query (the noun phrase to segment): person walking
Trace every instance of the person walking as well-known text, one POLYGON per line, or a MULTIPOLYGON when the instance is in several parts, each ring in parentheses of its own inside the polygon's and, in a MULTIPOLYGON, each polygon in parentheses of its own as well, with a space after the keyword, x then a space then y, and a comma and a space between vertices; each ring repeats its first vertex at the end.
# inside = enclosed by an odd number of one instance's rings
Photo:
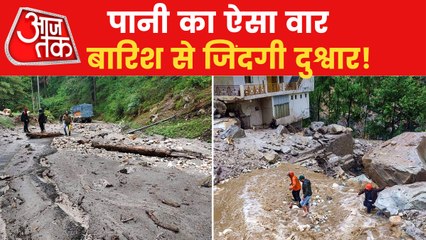
POLYGON ((30 119, 29 117, 28 110, 27 108, 24 108, 24 110, 21 115, 21 122, 23 122, 24 126, 24 131, 25 133, 29 133, 30 132, 28 128, 30 119))
POLYGON ((45 132, 45 123, 47 122, 47 118, 43 110, 44 109, 39 109, 39 113, 38 120, 41 131, 41 132, 45 132))
POLYGON ((289 189, 292 191, 293 201, 297 202, 297 203, 300 208, 300 200, 301 202, 300 195, 301 185, 298 179, 295 175, 293 171, 289 171, 287 175, 290 177, 290 181, 291 181, 289 189))
POLYGON ((71 136, 71 127, 72 121, 71 117, 68 112, 67 110, 61 118, 62 123, 63 122, 65 137, 66 135, 71 136))
POLYGON ((302 201, 300 203, 304 212, 303 218, 309 214, 309 202, 312 195, 311 183, 310 180, 307 179, 303 176, 305 175, 301 175, 300 174, 299 179, 302 183, 303 197, 302 201))
POLYGON ((367 213, 371 213, 372 209, 376 208, 375 207, 374 204, 376 201, 378 197, 378 193, 384 190, 386 188, 373 188, 373 186, 371 183, 367 183, 369 184, 366 184, 365 188, 358 193, 358 196, 365 194, 365 196, 364 203, 363 203, 367 210, 367 213))

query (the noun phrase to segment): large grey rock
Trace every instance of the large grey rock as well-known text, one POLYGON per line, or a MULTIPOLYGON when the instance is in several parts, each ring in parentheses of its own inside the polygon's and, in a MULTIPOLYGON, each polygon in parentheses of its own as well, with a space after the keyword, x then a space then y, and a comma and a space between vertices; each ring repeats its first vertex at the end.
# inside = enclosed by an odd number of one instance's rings
POLYGON ((268 152, 264 154, 263 155, 262 159, 266 161, 270 164, 274 164, 278 162, 279 159, 280 161, 280 159, 279 155, 275 152, 271 151, 272 152, 268 152))
POLYGON ((221 138, 223 139, 228 137, 235 138, 241 138, 246 136, 245 133, 245 131, 239 127, 235 125, 231 125, 221 134, 221 138))
POLYGON ((362 160, 367 175, 376 183, 381 186, 392 186, 398 184, 406 184, 421 181, 426 181, 426 166, 425 162, 426 152, 426 132, 420 133, 407 132, 383 143, 365 155, 362 160))
POLYGON ((214 114, 220 114, 221 116, 225 115, 227 108, 225 104, 226 103, 220 102, 222 101, 215 100, 214 103, 214 114))
POLYGON ((333 134, 340 134, 345 132, 346 131, 346 127, 336 124, 332 124, 328 126, 328 133, 333 134))
POLYGON ((354 141, 352 135, 348 133, 344 133, 346 134, 332 135, 327 135, 328 141, 328 146, 326 147, 326 151, 333 153, 338 156, 344 156, 349 154, 353 154, 353 146, 354 141))
POLYGON ((422 210, 426 209, 426 182, 418 182, 413 184, 403 185, 397 185, 386 189, 379 193, 379 196, 375 204, 375 206, 389 215, 396 215, 401 212, 408 210, 422 210))
POLYGON ((311 122, 310 127, 311 130, 315 132, 316 132, 326 124, 323 122, 311 122))
POLYGON ((288 134, 290 133, 286 127, 282 125, 279 125, 276 130, 275 129, 277 135, 288 134))

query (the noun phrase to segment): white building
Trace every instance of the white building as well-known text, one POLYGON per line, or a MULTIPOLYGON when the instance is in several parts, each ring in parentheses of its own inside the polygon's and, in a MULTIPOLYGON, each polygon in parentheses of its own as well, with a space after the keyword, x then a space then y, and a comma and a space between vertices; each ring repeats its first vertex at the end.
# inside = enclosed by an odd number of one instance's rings
POLYGON ((225 102, 230 112, 234 112, 241 119, 243 128, 262 127, 268 126, 274 117, 278 124, 286 125, 299 122, 303 119, 309 118, 310 114, 309 107, 309 92, 314 91, 314 78, 304 79, 299 77, 283 76, 220 76, 214 78, 214 95, 215 99, 225 102))

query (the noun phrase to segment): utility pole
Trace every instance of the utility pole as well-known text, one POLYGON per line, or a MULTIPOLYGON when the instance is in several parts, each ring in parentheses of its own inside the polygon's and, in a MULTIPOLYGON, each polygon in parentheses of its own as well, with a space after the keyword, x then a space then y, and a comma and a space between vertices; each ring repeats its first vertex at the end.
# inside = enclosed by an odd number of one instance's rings
POLYGON ((38 77, 37 75, 37 84, 38 98, 38 109, 42 108, 41 107, 40 92, 39 75, 38 77))

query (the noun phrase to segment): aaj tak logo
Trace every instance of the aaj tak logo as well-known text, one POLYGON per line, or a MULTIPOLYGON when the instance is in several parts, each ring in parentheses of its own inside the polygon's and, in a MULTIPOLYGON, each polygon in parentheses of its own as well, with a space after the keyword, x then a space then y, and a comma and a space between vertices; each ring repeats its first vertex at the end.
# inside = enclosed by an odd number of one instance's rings
POLYGON ((21 65, 25 66, 38 65, 69 64, 80 63, 79 57, 70 28, 66 17, 64 16, 35 9, 23 7, 18 12, 5 43, 5 51, 9 61, 15 65, 21 65))

